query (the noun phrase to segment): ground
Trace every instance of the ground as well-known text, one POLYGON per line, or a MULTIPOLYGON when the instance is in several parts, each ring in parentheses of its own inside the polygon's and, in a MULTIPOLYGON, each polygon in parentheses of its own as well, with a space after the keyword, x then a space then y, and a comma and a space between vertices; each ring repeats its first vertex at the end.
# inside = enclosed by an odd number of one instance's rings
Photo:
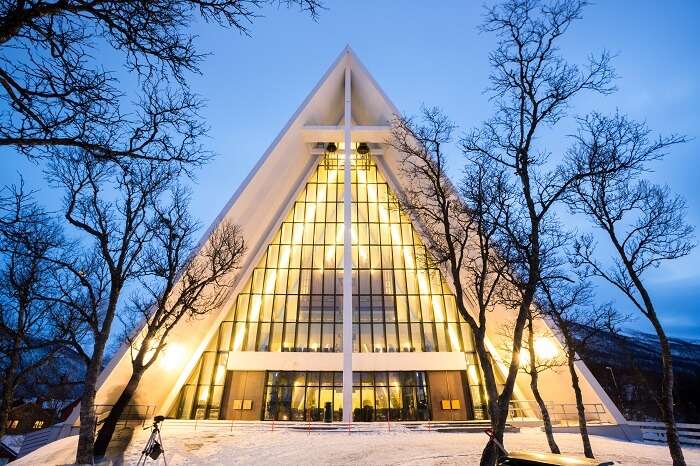
MULTIPOLYGON (((168 465, 228 465, 235 464, 334 465, 358 464, 367 465, 468 465, 477 464, 485 439, 483 434, 463 433, 407 432, 394 428, 392 432, 351 433, 315 433, 276 431, 237 432, 163 431, 163 439, 168 465)), ((625 442, 593 435, 592 444, 597 457, 602 460, 613 460, 625 465, 671 465, 666 446, 625 442)), ((70 464, 74 458, 77 437, 69 437, 53 443, 17 461, 12 466, 70 464)), ((506 446, 512 450, 546 450, 546 441, 542 431, 531 428, 506 435, 506 446)), ((118 459, 114 464, 136 464, 149 432, 138 430, 123 457, 118 459)), ((581 455, 580 437, 575 434, 558 434, 556 438, 563 452, 581 455)), ((686 448, 685 452, 688 465, 700 465, 700 448, 686 448)), ((148 464, 163 464, 149 460, 148 464)))

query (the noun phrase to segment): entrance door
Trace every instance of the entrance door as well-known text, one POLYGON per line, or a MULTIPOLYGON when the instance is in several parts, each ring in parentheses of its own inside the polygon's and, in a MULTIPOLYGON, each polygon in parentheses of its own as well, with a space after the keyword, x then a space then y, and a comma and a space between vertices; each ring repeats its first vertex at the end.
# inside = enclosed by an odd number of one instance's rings
POLYGON ((222 410, 223 414, 222 418, 230 420, 259 420, 261 415, 262 403, 262 399, 264 388, 264 380, 265 372, 259 371, 227 371, 226 391, 223 397, 224 401, 224 405, 222 410))
POLYGON ((430 401, 433 420, 440 421, 461 421, 471 419, 471 403, 466 389, 466 377, 463 371, 429 371, 428 376, 430 388, 430 401))

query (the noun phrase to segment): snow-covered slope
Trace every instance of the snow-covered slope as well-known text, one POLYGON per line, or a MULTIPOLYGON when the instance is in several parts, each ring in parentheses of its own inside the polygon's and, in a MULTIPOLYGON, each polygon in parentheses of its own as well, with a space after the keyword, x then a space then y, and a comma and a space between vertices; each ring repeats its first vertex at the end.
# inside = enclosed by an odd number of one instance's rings
MULTIPOLYGON (((360 433, 348 433, 258 432, 169 432, 164 428, 163 439, 168 465, 288 465, 344 465, 348 464, 377 465, 391 464, 412 465, 468 465, 477 464, 486 439, 483 434, 464 434, 396 431, 396 425, 392 432, 360 433)), ((614 460, 626 465, 671 465, 666 447, 634 443, 593 436, 592 443, 597 457, 602 460, 614 460)), ((77 437, 69 437, 49 445, 12 464, 17 466, 66 464, 73 461, 77 437)), ((519 433, 506 434, 506 447, 512 450, 547 450, 545 435, 538 429, 525 429, 519 433)), ((122 459, 125 464, 135 464, 149 432, 138 431, 122 459)), ((573 434, 557 434, 556 438, 563 452, 581 455, 580 436, 573 434)), ((685 451, 688 464, 700 464, 700 449, 689 449, 685 451)), ((149 460, 149 464, 161 464, 149 460)))

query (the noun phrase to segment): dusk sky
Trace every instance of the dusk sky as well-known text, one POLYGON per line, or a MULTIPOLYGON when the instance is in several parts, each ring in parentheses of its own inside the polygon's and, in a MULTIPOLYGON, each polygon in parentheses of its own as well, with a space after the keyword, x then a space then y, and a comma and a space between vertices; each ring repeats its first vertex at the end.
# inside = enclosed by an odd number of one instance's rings
MULTIPOLYGON (((345 45, 349 44, 395 105, 404 113, 416 114, 422 104, 441 107, 463 131, 478 125, 493 113, 493 106, 483 92, 489 81, 488 53, 495 45, 494 36, 477 32, 484 13, 480 1, 427 2, 367 1, 340 2, 329 0, 317 23, 295 10, 270 8, 251 27, 251 38, 213 25, 200 24, 196 28, 199 49, 212 53, 202 64, 200 76, 191 76, 192 88, 208 100, 204 115, 211 129, 206 145, 218 155, 214 161, 199 172, 193 191, 193 212, 206 227, 214 218, 345 45)), ((582 63, 588 55, 606 49, 615 53, 618 93, 605 97, 588 94, 576 101, 570 114, 580 116, 594 109, 608 114, 618 109, 634 118, 645 121, 656 134, 682 134, 691 138, 688 143, 673 148, 663 162, 656 165, 648 178, 655 182, 665 183, 688 200, 688 223, 700 226, 700 78, 700 1, 640 1, 600 1, 586 8, 583 20, 576 22, 562 43, 562 52, 571 62, 582 63)), ((668 332, 673 336, 700 338, 700 249, 696 249, 692 255, 652 271, 647 279, 668 332)), ((41 175, 41 165, 33 165, 7 149, 3 149, 0 185, 16 183, 21 172, 29 188, 38 189, 37 200, 53 209, 61 195, 47 186, 41 175)), ((572 117, 567 119, 558 130, 537 141, 552 152, 553 159, 559 158, 569 143, 566 135, 573 131, 572 117)), ((625 299, 604 285, 597 288, 598 302, 614 301, 620 309, 632 311, 625 299)), ((460 170, 460 155, 454 146, 452 168, 456 177, 460 170)), ((110 51, 107 66, 117 70, 120 63, 110 51)), ((647 329, 641 318, 630 326, 647 329)), ((585 228, 584 222, 572 226, 585 228)))

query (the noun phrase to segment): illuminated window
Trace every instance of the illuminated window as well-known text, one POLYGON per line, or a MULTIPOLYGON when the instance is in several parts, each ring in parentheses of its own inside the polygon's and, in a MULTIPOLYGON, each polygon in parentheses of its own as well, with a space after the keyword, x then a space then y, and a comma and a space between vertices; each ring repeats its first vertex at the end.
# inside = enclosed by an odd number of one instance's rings
POLYGON ((358 422, 383 421, 423 421, 430 420, 428 386, 425 372, 420 371, 416 372, 411 371, 387 372, 378 371, 376 372, 353 372, 353 421, 358 422))
POLYGON ((342 372, 319 371, 300 371, 296 372, 274 371, 268 371, 265 392, 263 420, 272 420, 323 421, 324 417, 326 404, 329 402, 333 421, 340 421, 342 417, 342 372))
POLYGON ((255 351, 342 352, 342 276, 343 254, 342 242, 343 220, 343 200, 342 166, 335 155, 324 159, 310 178, 283 222, 238 298, 229 316, 231 325, 225 329, 232 332, 229 349, 233 351, 255 351))
POLYGON ((8 424, 8 428, 11 429, 15 429, 18 427, 19 421, 20 420, 10 420, 10 422, 8 424))
MULTIPOLYGON (((324 156, 310 177, 243 287, 224 321, 183 388, 174 415, 179 418, 216 420, 219 416, 229 352, 342 352, 342 313, 344 161, 342 152, 324 156)), ((470 328, 457 313, 455 299, 435 265, 431 263, 425 248, 372 158, 353 159, 351 170, 352 268, 352 352, 473 352, 473 339, 470 328)), ((292 405, 302 389, 293 388, 288 394, 292 405)), ((291 419, 299 418, 298 411, 289 413, 291 419)))
POLYGON ((454 297, 436 267, 430 263, 425 247, 420 240, 407 216, 400 210, 398 202, 372 159, 365 159, 362 163, 353 165, 352 180, 353 262, 353 351, 363 352, 465 351, 472 348, 471 329, 457 314, 454 297))
POLYGON ((44 424, 44 421, 42 420, 36 420, 33 425, 33 429, 39 429, 43 428, 44 424))

